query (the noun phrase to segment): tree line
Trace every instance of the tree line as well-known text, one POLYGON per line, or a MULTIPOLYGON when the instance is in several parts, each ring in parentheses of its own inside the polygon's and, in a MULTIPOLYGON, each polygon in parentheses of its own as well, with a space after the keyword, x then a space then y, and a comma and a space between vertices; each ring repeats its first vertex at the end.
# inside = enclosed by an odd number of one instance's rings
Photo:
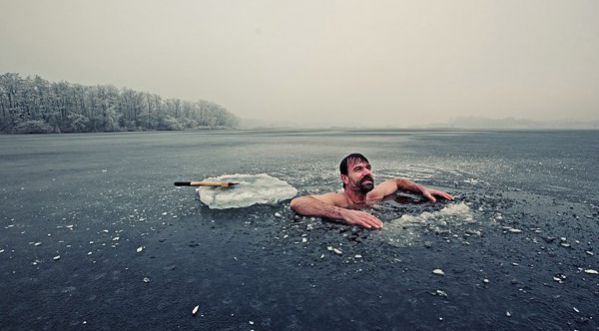
POLYGON ((0 133, 46 133, 79 132, 133 131, 146 130, 180 130, 194 128, 206 128, 235 127, 238 123, 238 118, 220 105, 204 100, 193 102, 170 98, 163 98, 158 95, 125 88, 119 89, 111 85, 84 86, 63 81, 59 82, 50 82, 38 76, 22 78, 19 74, 13 73, 0 74, 0 133))

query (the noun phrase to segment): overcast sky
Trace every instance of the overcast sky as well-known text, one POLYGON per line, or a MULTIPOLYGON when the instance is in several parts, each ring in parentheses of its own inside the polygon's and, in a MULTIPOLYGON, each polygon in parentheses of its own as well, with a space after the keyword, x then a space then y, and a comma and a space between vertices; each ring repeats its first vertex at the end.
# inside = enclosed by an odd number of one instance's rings
POLYGON ((219 103, 240 117, 310 125, 408 126, 445 121, 459 116, 510 117, 543 120, 599 120, 599 1, 553 0, 449 1, 325 1, 261 1, 147 1, 18 1, 0 0, 0 72, 15 72, 25 75, 38 74, 51 81, 64 80, 88 85, 111 84, 188 100, 204 99, 219 103))

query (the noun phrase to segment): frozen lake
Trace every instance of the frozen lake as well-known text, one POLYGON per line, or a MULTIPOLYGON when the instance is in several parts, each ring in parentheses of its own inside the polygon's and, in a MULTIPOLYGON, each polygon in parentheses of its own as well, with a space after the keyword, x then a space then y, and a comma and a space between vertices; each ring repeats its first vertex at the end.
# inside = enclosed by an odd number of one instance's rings
POLYGON ((0 136, 0 293, 0 329, 143 329, 274 330, 537 329, 542 330, 599 329, 599 276, 588 270, 599 270, 599 131, 468 132, 452 131, 378 131, 222 131, 0 136), (193 189, 173 187, 174 180, 197 180, 229 174, 268 174, 289 183, 302 194, 339 190, 338 163, 349 152, 361 152, 369 158, 377 182, 394 177, 406 177, 425 185, 443 189, 457 197, 455 203, 424 203, 408 197, 382 203, 370 211, 386 223, 382 231, 370 231, 295 215, 289 208, 289 202, 215 211, 201 204, 193 189), (191 311, 198 304, 200 313, 193 318, 191 311), (443 269, 444 276, 433 274, 433 269, 443 269))

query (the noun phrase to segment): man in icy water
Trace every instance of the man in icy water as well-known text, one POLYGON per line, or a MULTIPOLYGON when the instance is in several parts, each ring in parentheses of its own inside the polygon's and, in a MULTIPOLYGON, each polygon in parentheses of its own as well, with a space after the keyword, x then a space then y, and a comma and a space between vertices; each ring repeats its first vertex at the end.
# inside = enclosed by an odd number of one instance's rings
POLYGON ((366 212, 357 210, 363 208, 369 207, 381 201, 386 197, 393 195, 399 190, 403 190, 420 194, 434 203, 437 197, 453 201, 453 196, 445 192, 424 187, 406 179, 397 178, 385 181, 375 187, 371 167, 366 157, 358 153, 353 153, 344 158, 340 164, 340 177, 343 183, 344 190, 339 192, 333 192, 320 195, 310 195, 296 198, 291 201, 291 207, 296 213, 306 216, 314 216, 338 220, 351 225, 359 225, 369 229, 379 229, 383 227, 383 222, 376 217, 366 212))

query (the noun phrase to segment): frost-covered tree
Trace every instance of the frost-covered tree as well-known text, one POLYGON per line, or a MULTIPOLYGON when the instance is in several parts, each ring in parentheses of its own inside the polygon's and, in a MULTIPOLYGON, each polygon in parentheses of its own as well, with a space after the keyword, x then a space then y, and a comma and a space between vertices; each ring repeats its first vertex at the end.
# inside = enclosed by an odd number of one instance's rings
POLYGON ((120 89, 110 85, 86 86, 65 82, 50 82, 38 76, 22 78, 19 74, 5 73, 0 76, 0 132, 9 133, 81 132, 133 130, 177 130, 193 128, 235 127, 238 123, 237 117, 218 104, 202 100, 193 102, 176 99, 164 99, 158 95, 126 88, 120 89))

